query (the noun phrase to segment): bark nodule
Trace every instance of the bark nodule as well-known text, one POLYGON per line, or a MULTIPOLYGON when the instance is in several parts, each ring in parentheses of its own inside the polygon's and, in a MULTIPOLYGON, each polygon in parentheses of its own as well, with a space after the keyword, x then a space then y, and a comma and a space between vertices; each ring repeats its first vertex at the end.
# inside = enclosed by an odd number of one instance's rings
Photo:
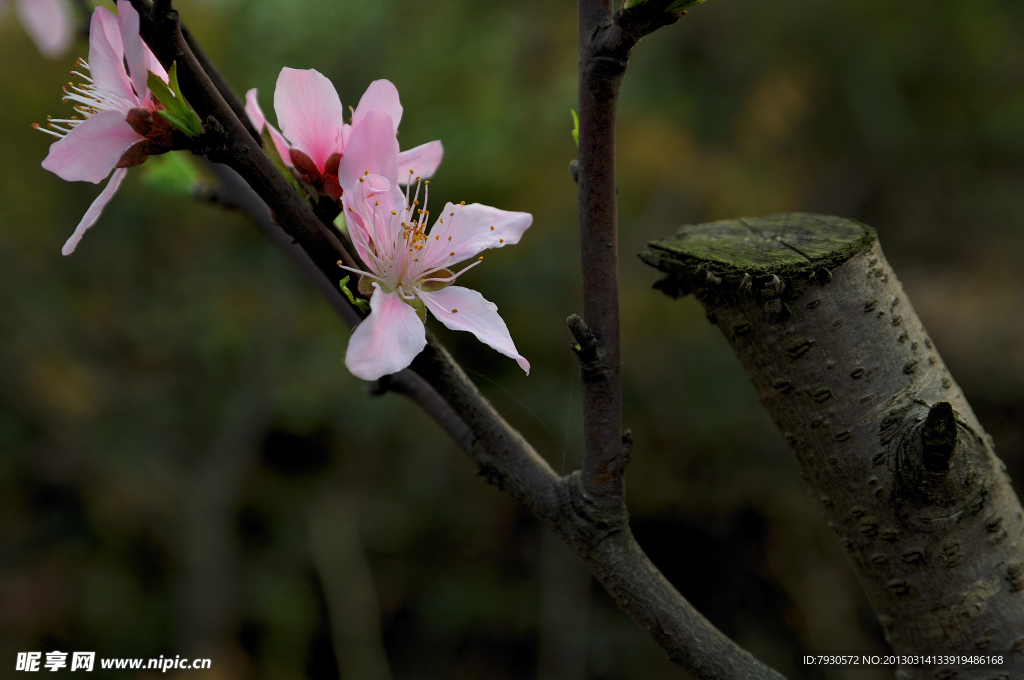
MULTIPOLYGON (((911 306, 870 227, 851 220, 807 214, 789 214, 685 226, 672 238, 652 242, 640 258, 669 275, 655 286, 673 297, 694 293, 727 338, 793 451, 828 523, 840 539, 894 650, 899 653, 993 653, 1024 649, 1024 513, 991 443, 911 306)), ((997 677, 1002 668, 956 668, 958 680, 997 677)), ((898 677, 909 679, 941 677, 942 668, 906 666, 898 677)))

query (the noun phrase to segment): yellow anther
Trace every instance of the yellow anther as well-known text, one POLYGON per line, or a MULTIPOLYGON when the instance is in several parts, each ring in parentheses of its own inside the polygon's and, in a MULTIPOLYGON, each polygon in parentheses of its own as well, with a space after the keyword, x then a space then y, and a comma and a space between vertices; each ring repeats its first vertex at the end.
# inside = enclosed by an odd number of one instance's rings
POLYGON ((452 313, 457 313, 458 311, 458 309, 454 309, 453 308, 452 313))
POLYGON ((502 238, 500 238, 499 241, 500 243, 504 243, 504 239, 502 238))
POLYGON ((456 252, 452 251, 450 252, 450 256, 454 256, 456 252))
POLYGON ((460 204, 460 206, 464 206, 466 205, 465 201, 461 201, 460 204))
POLYGON ((494 226, 490 226, 490 230, 492 230, 492 232, 495 228, 494 226))

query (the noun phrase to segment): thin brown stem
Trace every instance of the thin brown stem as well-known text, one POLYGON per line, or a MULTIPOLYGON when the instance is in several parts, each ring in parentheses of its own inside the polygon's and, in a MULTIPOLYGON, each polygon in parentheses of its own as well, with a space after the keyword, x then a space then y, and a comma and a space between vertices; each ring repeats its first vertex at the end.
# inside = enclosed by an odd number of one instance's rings
POLYGON ((251 137, 259 144, 261 138, 260 132, 255 129, 245 112, 244 104, 235 94, 220 71, 197 42, 183 23, 181 29, 182 35, 189 48, 202 68, 234 114, 245 128, 251 137))
POLYGON ((622 460, 622 405, 620 367, 620 333, 618 287, 617 192, 615 172, 615 142, 617 103, 631 48, 645 35, 679 18, 665 10, 672 0, 650 0, 623 13, 613 13, 612 0, 578 0, 579 31, 579 156, 575 176, 578 183, 579 222, 582 272, 583 316, 602 361, 602 370, 581 373, 584 432, 583 487, 600 502, 612 505, 624 505, 624 464, 622 460))
POLYGON ((166 69, 176 62, 182 92, 201 118, 206 129, 207 154, 212 160, 225 163, 237 172, 264 201, 283 228, 300 244, 320 270, 329 278, 335 278, 339 271, 337 265, 339 260, 349 266, 356 266, 355 260, 326 225, 317 218, 307 201, 296 193, 264 153, 216 86, 210 79, 184 39, 177 13, 169 0, 162 0, 150 6, 143 0, 132 0, 132 4, 140 15, 140 34, 166 69))
POLYGON ((603 359, 604 370, 583 375, 582 382, 584 445, 582 475, 584 490, 608 504, 624 504, 624 476, 615 462, 619 455, 622 426, 622 405, 620 379, 617 213, 615 171, 615 123, 617 97, 626 62, 613 62, 595 49, 594 37, 613 25, 611 0, 579 0, 579 31, 580 53, 579 88, 579 165, 578 172, 579 222, 582 269, 583 317, 592 332, 603 359))

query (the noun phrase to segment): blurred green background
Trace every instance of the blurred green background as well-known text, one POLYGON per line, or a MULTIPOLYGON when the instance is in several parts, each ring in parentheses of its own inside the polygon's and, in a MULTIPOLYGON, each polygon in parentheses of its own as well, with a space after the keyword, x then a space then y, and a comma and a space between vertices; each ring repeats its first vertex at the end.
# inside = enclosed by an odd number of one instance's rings
MULTIPOLYGON (((213 656, 213 670, 188 677, 301 679, 468 678, 686 678, 525 511, 476 477, 472 463, 401 397, 370 398, 341 364, 348 331, 244 216, 144 187, 138 168, 72 257, 61 258, 60 248, 99 188, 63 182, 39 167, 50 140, 28 126, 66 111, 59 92, 84 40, 63 61, 44 62, 8 11, 0 31, 0 565, 0 675, 8 677, 17 651, 96 651, 100 657, 213 656)), ((885 650, 877 624, 837 543, 808 496, 793 459, 722 338, 692 298, 674 302, 649 288, 657 276, 633 255, 682 223, 803 209, 852 217, 874 225, 917 310, 1018 482, 1024 475, 1024 5, 1016 0, 713 0, 637 46, 622 91, 619 156, 625 418, 637 441, 627 483, 633 527, 654 561, 716 625, 792 679, 883 679, 882 670, 824 672, 798 662, 807 650, 885 650)), ((377 77, 395 81, 403 97, 402 146, 442 139, 448 153, 432 185, 435 201, 473 201, 535 214, 522 244, 494 253, 465 280, 498 305, 532 374, 472 339, 434 325, 491 399, 559 471, 573 470, 580 453, 579 389, 563 319, 580 308, 570 109, 576 104, 575 3, 544 0, 180 0, 181 16, 240 93, 257 86, 267 114, 280 67, 316 68, 334 81, 346 107, 377 77)))

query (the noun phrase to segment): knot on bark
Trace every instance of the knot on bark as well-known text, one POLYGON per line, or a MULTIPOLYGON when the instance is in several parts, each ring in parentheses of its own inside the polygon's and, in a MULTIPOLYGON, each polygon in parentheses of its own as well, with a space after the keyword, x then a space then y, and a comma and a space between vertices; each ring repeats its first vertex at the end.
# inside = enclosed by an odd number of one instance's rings
POLYGON ((584 489, 580 472, 576 471, 560 480, 559 491, 562 518, 565 533, 571 537, 572 542, 592 549, 608 537, 628 528, 629 514, 624 504, 607 505, 602 503, 584 489))
POLYGON ((647 1, 616 13, 614 20, 619 29, 635 43, 645 36, 662 27, 676 23, 685 12, 678 14, 669 12, 668 7, 676 0, 645 0, 647 1))
POLYGON ((916 415, 906 407, 894 410, 881 424, 880 441, 888 444, 895 475, 894 502, 905 520, 930 522, 943 518, 959 520, 978 512, 987 489, 991 484, 991 475, 984 462, 986 451, 983 441, 947 402, 936 402, 924 413, 916 415))
POLYGON ((947 472, 950 468, 950 460, 956 447, 958 438, 956 420, 952 405, 947 402, 937 402, 930 410, 921 431, 922 451, 922 461, 925 468, 932 472, 947 472))
POLYGON ((576 354, 580 363, 582 377, 584 381, 592 382, 604 379, 611 369, 605 360, 603 352, 595 335, 579 315, 573 314, 567 318, 568 328, 574 339, 570 346, 576 354))

